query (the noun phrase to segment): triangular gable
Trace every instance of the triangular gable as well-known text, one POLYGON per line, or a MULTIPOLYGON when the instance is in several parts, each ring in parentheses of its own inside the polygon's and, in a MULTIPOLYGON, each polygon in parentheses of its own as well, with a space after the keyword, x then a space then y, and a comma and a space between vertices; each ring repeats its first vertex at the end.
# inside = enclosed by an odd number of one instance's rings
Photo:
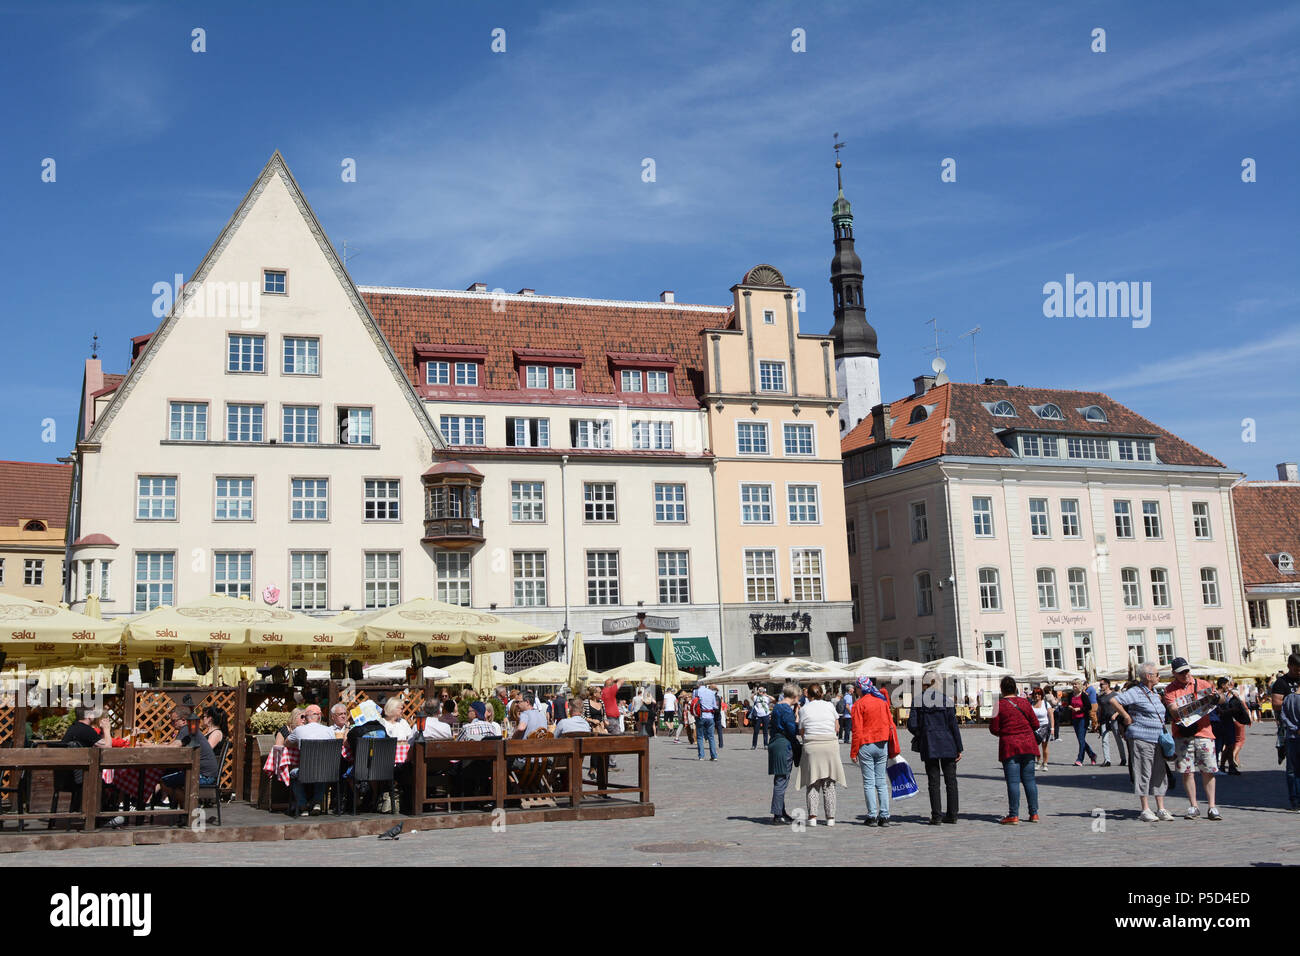
POLYGON ((282 156, 277 149, 238 206, 163 320, 131 367, 102 415, 98 417, 84 443, 96 446, 125 399, 150 363, 192 296, 199 292, 213 265, 232 240, 238 229, 273 176, 280 177, 362 323, 371 337, 406 398, 408 404, 434 448, 446 448, 446 443, 434 425, 416 391, 347 272, 282 156))

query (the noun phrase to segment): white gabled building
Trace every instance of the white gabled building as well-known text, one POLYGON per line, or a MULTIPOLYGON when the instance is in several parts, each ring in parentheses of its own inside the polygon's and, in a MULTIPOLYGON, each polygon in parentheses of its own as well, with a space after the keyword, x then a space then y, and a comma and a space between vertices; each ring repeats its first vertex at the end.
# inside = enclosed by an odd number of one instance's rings
POLYGON ((86 362, 70 512, 67 599, 78 610, 89 593, 100 594, 106 615, 131 613, 220 592, 312 612, 388 604, 400 598, 427 594, 434 561, 424 544, 421 476, 442 440, 278 151, 263 170, 154 333, 137 339, 126 376, 104 375, 97 358, 86 362))

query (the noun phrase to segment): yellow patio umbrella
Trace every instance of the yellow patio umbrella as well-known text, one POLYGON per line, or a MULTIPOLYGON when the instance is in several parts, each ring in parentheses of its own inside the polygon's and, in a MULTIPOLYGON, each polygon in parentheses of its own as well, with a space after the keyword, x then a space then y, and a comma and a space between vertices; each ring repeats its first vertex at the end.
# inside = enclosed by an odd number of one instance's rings
POLYGON ((548 661, 530 668, 516 672, 512 675, 516 683, 521 684, 548 685, 564 685, 569 679, 570 666, 558 661, 548 661))
POLYGON ((1216 677, 1225 676, 1235 680, 1254 676, 1256 671, 1245 665, 1235 665, 1213 660, 1201 660, 1191 662, 1192 675, 1205 677, 1212 676, 1216 677))
POLYGON ((103 618, 100 598, 96 595, 91 595, 86 599, 83 613, 87 616, 99 620, 103 618))
POLYGON ((568 676, 568 684, 571 690, 578 691, 592 679, 588 667, 581 632, 574 632, 573 642, 570 648, 570 656, 568 676))
POLYGON ((363 632, 367 643, 424 644, 429 658, 468 653, 479 654, 544 645, 555 640, 557 632, 527 626, 499 616, 425 598, 417 598, 388 608, 360 613, 347 620, 347 625, 363 632))
MULTIPOLYGON (((635 661, 607 671, 604 675, 605 680, 613 679, 641 683, 657 683, 661 675, 661 666, 648 661, 635 661)), ((695 684, 698 679, 684 672, 678 671, 681 684, 695 684)))
POLYGON ((668 689, 674 689, 681 686, 681 673, 678 667, 673 639, 670 634, 665 633, 661 647, 660 675, 658 681, 661 686, 668 689))
MULTIPOLYGON (((475 663, 461 661, 444 668, 447 675, 435 681, 435 686, 473 686, 475 677, 475 663)), ((516 682, 514 676, 495 670, 491 670, 491 683, 488 690, 497 685, 512 684, 516 682)))
POLYGON ((120 643, 123 630, 123 622, 100 620, 56 606, 13 595, 0 594, 0 651, 4 652, 8 663, 47 663, 79 661, 120 643))
POLYGON ((1247 672, 1246 676, 1257 677, 1273 677, 1279 672, 1284 672, 1288 669, 1286 656, 1279 654, 1262 654, 1252 656, 1252 660, 1240 666, 1247 672))
POLYGON ((493 678, 494 670, 491 665, 491 659, 489 653, 481 653, 474 656, 472 686, 474 691, 484 697, 488 696, 497 685, 493 678))

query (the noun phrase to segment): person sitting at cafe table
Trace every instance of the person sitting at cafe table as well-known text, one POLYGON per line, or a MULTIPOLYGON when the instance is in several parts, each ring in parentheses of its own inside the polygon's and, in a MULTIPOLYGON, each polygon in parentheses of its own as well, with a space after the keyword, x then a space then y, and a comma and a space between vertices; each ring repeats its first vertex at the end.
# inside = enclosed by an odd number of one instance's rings
POLYGON ((426 701, 424 705, 424 724, 421 735, 424 740, 451 740, 453 736, 452 726, 440 718, 441 702, 435 699, 426 701))
MULTIPOLYGON (((333 729, 323 724, 321 707, 312 703, 304 711, 305 722, 292 730, 286 740, 287 745, 296 748, 303 740, 336 740, 333 729)), ((321 803, 321 791, 325 784, 312 784, 312 795, 309 803, 306 784, 299 783, 296 766, 290 772, 294 804, 299 816, 318 815, 322 812, 321 803)))
MULTIPOLYGON (((464 760, 455 766, 454 773, 458 780, 458 792, 464 796, 486 795, 489 791, 492 760, 464 760)), ((501 739, 503 730, 498 723, 487 718, 487 704, 482 701, 474 701, 469 704, 472 718, 468 723, 462 725, 456 739, 460 741, 480 741, 490 739, 501 739)))
POLYGON ((513 735, 514 739, 526 738, 534 735, 539 731, 546 730, 548 725, 544 710, 537 707, 533 693, 525 693, 519 704, 519 717, 513 735))
POLYGON ((487 705, 482 701, 473 701, 470 705, 470 709, 473 716, 470 722, 461 727, 456 739, 463 741, 476 741, 491 738, 502 738, 502 727, 493 720, 487 719, 487 705))
POLYGON ((555 734, 557 738, 566 734, 581 733, 591 733, 591 726, 583 716, 583 704, 581 700, 574 699, 569 701, 568 707, 569 715, 556 723, 555 734))
MULTIPOLYGON (((199 785, 205 787, 216 786, 219 768, 216 756, 207 736, 201 731, 191 734, 187 726, 193 713, 187 708, 178 706, 173 712, 171 719, 177 734, 176 738, 161 746, 176 747, 193 747, 199 749, 199 785)), ((186 771, 182 769, 171 772, 162 777, 159 784, 159 793, 166 796, 173 807, 179 805, 184 794, 186 771)))
POLYGON ((381 720, 388 736, 401 740, 408 740, 414 733, 413 729, 402 715, 403 706, 401 699, 395 696, 387 699, 383 706, 383 716, 381 720))
POLYGON ((275 746, 285 746, 292 731, 306 722, 306 708, 296 707, 291 712, 287 724, 277 730, 274 742, 275 746))
POLYGON ((199 726, 207 739, 215 754, 228 735, 227 726, 227 719, 225 713, 221 708, 214 706, 209 706, 200 713, 199 726))
POLYGON ((98 727, 92 725, 93 717, 83 706, 77 705, 72 710, 74 721, 61 739, 64 744, 72 743, 82 747, 96 747, 107 748, 111 746, 111 726, 109 714, 105 714, 100 717, 98 727))
POLYGON ((345 737, 351 726, 351 721, 347 706, 341 702, 335 704, 331 707, 330 714, 331 721, 330 728, 338 738, 345 737))

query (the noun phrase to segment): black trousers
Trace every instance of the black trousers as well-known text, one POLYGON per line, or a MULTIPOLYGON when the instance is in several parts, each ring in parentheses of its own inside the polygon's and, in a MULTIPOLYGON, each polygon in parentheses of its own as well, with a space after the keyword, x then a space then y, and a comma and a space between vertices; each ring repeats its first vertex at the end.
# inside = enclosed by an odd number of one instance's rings
POLYGON ((956 766, 956 758, 926 759, 925 766, 928 782, 928 788, 932 816, 938 816, 943 814, 943 804, 940 780, 941 773, 947 794, 948 815, 955 818, 958 813, 958 788, 956 766))

